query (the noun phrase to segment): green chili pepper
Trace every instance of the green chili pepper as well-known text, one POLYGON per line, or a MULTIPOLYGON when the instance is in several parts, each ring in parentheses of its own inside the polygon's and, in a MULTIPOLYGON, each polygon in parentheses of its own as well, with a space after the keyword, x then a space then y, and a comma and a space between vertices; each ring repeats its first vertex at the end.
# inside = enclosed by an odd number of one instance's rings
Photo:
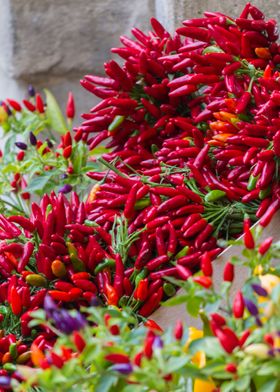
POLYGON ((270 186, 265 189, 260 191, 259 194, 259 198, 262 200, 269 196, 271 193, 271 188, 270 186))
POLYGON ((174 296, 176 292, 176 290, 174 286, 170 283, 164 283, 163 288, 165 294, 169 297, 174 296))
POLYGON ((71 242, 66 242, 67 247, 69 252, 70 259, 73 266, 75 272, 80 272, 85 271, 85 266, 82 260, 79 259, 76 248, 75 247, 71 242))
POLYGON ((18 354, 17 351, 17 344, 15 343, 11 343, 9 347, 9 352, 13 360, 15 360, 16 359, 18 354))
POLYGON ((119 301, 119 306, 122 307, 126 306, 130 297, 128 296, 122 296, 119 301))
POLYGON ((49 203, 46 209, 46 213, 45 215, 47 218, 48 214, 52 211, 52 205, 50 204, 49 203))
POLYGON ((150 199, 149 198, 145 198, 137 201, 136 202, 134 206, 134 209, 137 210, 141 210, 150 205, 151 203, 150 199))
POLYGON ((15 372, 16 370, 16 365, 12 363, 8 363, 10 362, 6 363, 3 365, 3 369, 8 371, 9 372, 15 372))
POLYGON ((115 260, 113 259, 106 258, 103 262, 98 264, 96 267, 94 271, 94 274, 98 274, 97 273, 102 271, 103 270, 108 267, 112 267, 115 266, 115 260))
POLYGON ((206 122, 199 122, 201 123, 197 124, 197 128, 202 131, 207 131, 209 126, 208 125, 206 122))
POLYGON ((136 276, 135 281, 135 287, 137 287, 140 281, 140 280, 144 279, 147 275, 148 274, 148 270, 145 268, 136 276))
POLYGON ((202 54, 213 53, 224 53, 224 52, 220 47, 213 45, 206 47, 202 52, 202 54))
POLYGON ((250 175, 249 182, 248 180, 247 190, 250 191, 254 190, 256 186, 256 184, 258 180, 260 175, 256 176, 250 175))
POLYGON ((159 149, 157 145, 153 144, 151 146, 151 150, 152 154, 155 154, 159 149))
POLYGON ((47 281, 45 277, 39 274, 30 274, 26 276, 26 282, 30 285, 36 287, 46 287, 47 285, 47 281))
POLYGON ((186 256, 189 250, 189 246, 186 246, 178 252, 175 256, 175 258, 176 260, 184 256, 186 256))
POLYGON ((122 124, 125 119, 125 116, 121 115, 117 115, 111 123, 108 128, 109 133, 110 132, 113 132, 122 124))
POLYGON ((226 192, 219 190, 213 190, 209 192, 208 192, 205 197, 205 201, 208 202, 212 202, 218 200, 222 198, 226 195, 226 192))

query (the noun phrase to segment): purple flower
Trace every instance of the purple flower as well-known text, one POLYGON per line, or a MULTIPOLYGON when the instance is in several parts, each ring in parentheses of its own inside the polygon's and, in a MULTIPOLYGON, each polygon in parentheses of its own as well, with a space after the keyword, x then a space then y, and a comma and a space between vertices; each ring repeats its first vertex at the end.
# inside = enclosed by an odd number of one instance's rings
POLYGON ((253 284, 251 285, 253 290, 254 290, 257 295, 265 297, 269 294, 267 292, 261 285, 255 284, 253 284))
POLYGON ((29 96, 33 97, 34 95, 35 97, 35 90, 33 86, 31 85, 29 85, 28 88, 28 92, 29 96))
POLYGON ((58 307, 49 295, 46 295, 44 302, 44 308, 49 319, 53 320, 56 328, 63 332, 67 334, 71 334, 74 330, 79 330, 86 325, 86 321, 84 317, 81 313, 77 313, 75 317, 70 314, 67 310, 63 309, 59 309, 58 307))
POLYGON ((84 317, 79 313, 77 313, 76 317, 74 317, 67 311, 63 309, 56 311, 52 314, 52 319, 54 320, 56 328, 65 333, 66 334, 70 334, 75 331, 79 330, 85 326, 86 325, 86 321, 84 317))
POLYGON ((25 143, 21 142, 15 142, 16 147, 17 147, 22 150, 26 150, 27 149, 27 145, 25 143))
POLYGON ((11 387, 11 377, 5 376, 0 376, 0 388, 5 389, 10 389, 11 387))
POLYGON ((162 340, 159 336, 155 336, 153 343, 153 347, 154 349, 159 348, 160 350, 163 346, 163 342, 162 340))
POLYGON ((111 369, 120 373, 126 375, 130 374, 133 370, 133 366, 129 363, 119 363, 121 364, 116 364, 111 367, 111 369))
POLYGON ((49 140, 51 139, 46 138, 48 139, 46 139, 48 147, 51 148, 53 147, 53 143, 49 140))
POLYGON ((102 303, 98 297, 97 296, 93 296, 90 302, 90 305, 94 307, 97 307, 102 305, 102 303))
POLYGON ((48 317, 51 318, 53 314, 53 312, 58 311, 59 308, 58 307, 55 303, 50 296, 51 295, 46 295, 44 301, 44 309, 46 312, 48 317))
POLYGON ((36 146, 37 142, 37 139, 35 135, 31 132, 29 134, 29 138, 31 145, 36 146))
POLYGON ((67 193, 71 192, 72 188, 73 187, 69 184, 66 184, 60 188, 58 192, 66 194, 67 193))
POLYGON ((66 173, 62 173, 60 176, 61 179, 65 179, 69 177, 68 176, 66 173))
POLYGON ((244 300, 245 302, 246 308, 248 309, 249 313, 250 313, 254 316, 257 316, 258 314, 258 309, 254 302, 253 302, 250 300, 245 298, 244 300))

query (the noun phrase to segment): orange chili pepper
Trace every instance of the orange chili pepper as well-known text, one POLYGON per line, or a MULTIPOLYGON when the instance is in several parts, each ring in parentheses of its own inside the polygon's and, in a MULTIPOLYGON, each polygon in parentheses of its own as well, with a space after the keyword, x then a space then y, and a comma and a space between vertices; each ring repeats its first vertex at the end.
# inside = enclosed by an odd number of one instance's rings
POLYGON ((219 112, 217 112, 213 113, 214 117, 218 120, 224 121, 231 122, 232 119, 236 119, 238 117, 234 114, 229 112, 221 111, 219 112))
POLYGON ((2 363, 3 365, 7 363, 12 361, 12 358, 10 352, 6 352, 3 356, 2 359, 2 363))
POLYGON ((226 142, 229 137, 233 136, 233 134, 227 133, 223 133, 215 135, 214 134, 213 139, 221 142, 226 142))
POLYGON ((209 140, 207 143, 211 146, 215 147, 219 147, 224 146, 224 143, 217 140, 209 140))
POLYGON ((52 262, 51 267, 52 271, 55 276, 60 278, 65 276, 67 273, 67 271, 64 263, 60 260, 57 259, 52 262))
POLYGON ((36 344, 32 343, 31 348, 31 359, 34 365, 38 367, 39 367, 42 362, 43 360, 44 362, 45 356, 43 352, 42 352, 36 344))
POLYGON ((114 287, 106 282, 105 285, 105 293, 107 300, 107 304, 109 305, 113 305, 117 306, 119 300, 117 292, 114 287))
POLYGON ((96 199, 96 195, 99 190, 100 190, 100 186, 99 184, 95 184, 92 188, 89 194, 87 201, 87 203, 91 203, 96 199))
POLYGON ((271 58, 271 54, 268 48, 262 47, 258 47, 260 48, 255 48, 255 52, 258 57, 264 59, 269 59, 271 58))

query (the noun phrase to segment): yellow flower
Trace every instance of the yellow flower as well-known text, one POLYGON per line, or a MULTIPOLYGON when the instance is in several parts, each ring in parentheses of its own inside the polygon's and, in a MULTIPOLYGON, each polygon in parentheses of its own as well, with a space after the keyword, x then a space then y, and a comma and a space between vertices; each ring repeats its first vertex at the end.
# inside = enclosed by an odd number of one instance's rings
POLYGON ((270 295, 273 289, 273 288, 279 284, 280 284, 280 279, 278 276, 270 274, 266 274, 264 275, 260 275, 259 278, 261 282, 261 286, 266 289, 270 295))
POLYGON ((268 352, 269 351, 267 345, 262 343, 254 343, 256 344, 252 344, 246 347, 244 350, 245 353, 256 357, 261 359, 265 359, 269 357, 268 352))
POLYGON ((4 123, 4 121, 5 123, 8 117, 8 115, 6 111, 3 106, 0 106, 0 124, 4 123))
MULTIPOLYGON (((193 392, 211 392, 216 388, 215 384, 210 380, 212 379, 207 380, 195 379, 193 392)), ((193 327, 189 327, 189 335, 188 340, 186 343, 186 348, 188 348, 191 342, 197 339, 199 339, 203 337, 203 331, 197 329, 197 328, 193 327)), ((200 368, 204 367, 206 363, 206 357, 204 352, 200 351, 199 350, 192 358, 192 362, 198 366, 200 368)))
POLYGON ((258 275, 257 276, 262 274, 263 272, 263 267, 261 265, 257 265, 254 270, 254 275, 258 275))

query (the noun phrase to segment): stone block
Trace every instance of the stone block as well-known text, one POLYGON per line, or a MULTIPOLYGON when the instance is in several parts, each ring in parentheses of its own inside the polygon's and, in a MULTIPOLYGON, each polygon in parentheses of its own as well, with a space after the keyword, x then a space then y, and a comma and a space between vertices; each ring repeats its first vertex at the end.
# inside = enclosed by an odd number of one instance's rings
MULTIPOLYGON (((167 27, 169 31, 174 31, 180 24, 183 20, 203 16, 203 11, 216 11, 224 13, 230 16, 236 17, 240 14, 246 3, 246 2, 239 0, 230 1, 210 0, 197 0, 193 1, 185 0, 155 0, 156 15, 163 24, 167 27)), ((274 0, 266 1, 260 0, 256 0, 251 3, 260 8, 265 13, 268 18, 272 18, 278 20, 280 19, 280 15, 279 0, 274 0)))
POLYGON ((131 27, 135 25, 141 28, 146 28, 150 17, 153 12, 153 2, 149 0, 136 1, 138 0, 117 0, 113 1, 95 0, 85 0, 81 1, 73 0, 2 0, 6 14, 10 14, 10 22, 5 23, 10 30, 6 33, 10 40, 10 57, 7 62, 6 67, 13 77, 26 79, 46 74, 58 76, 93 71, 101 73, 103 62, 110 57, 110 47, 119 45, 119 35, 128 34, 131 27))

